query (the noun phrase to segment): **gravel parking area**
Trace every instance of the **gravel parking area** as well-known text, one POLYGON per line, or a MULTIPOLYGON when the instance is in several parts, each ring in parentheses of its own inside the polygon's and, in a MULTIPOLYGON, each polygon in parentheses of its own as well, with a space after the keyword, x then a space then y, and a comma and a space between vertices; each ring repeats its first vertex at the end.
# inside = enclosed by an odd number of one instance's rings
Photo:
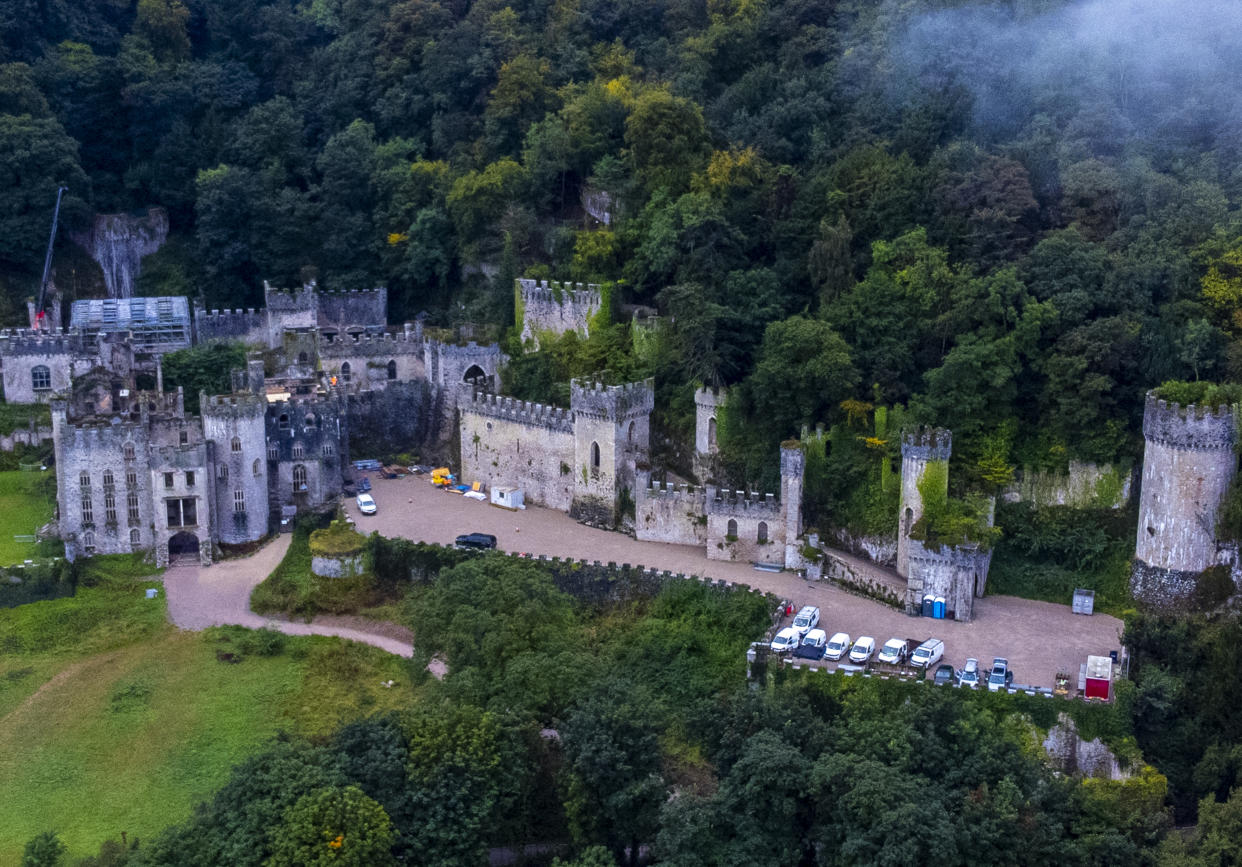
POLYGON ((1077 616, 1066 606, 1005 596, 990 596, 975 601, 973 622, 939 621, 910 616, 875 601, 845 592, 827 581, 808 581, 790 573, 764 573, 746 564, 709 561, 701 548, 638 541, 623 534, 585 527, 561 512, 532 506, 521 512, 511 512, 434 488, 426 475, 384 480, 371 473, 377 515, 361 516, 352 498, 345 499, 345 508, 362 531, 432 543, 451 544, 457 535, 472 531, 494 534, 502 551, 643 566, 745 584, 791 601, 797 606, 812 604, 822 609, 820 626, 830 634, 841 630, 856 638, 865 634, 875 638, 878 647, 891 637, 940 638, 946 642, 945 661, 960 669, 966 658, 975 656, 986 669, 994 656, 1008 657, 1017 683, 1051 688, 1058 670, 1071 673, 1071 685, 1076 687, 1077 673, 1086 656, 1120 648, 1121 620, 1107 615, 1077 616))

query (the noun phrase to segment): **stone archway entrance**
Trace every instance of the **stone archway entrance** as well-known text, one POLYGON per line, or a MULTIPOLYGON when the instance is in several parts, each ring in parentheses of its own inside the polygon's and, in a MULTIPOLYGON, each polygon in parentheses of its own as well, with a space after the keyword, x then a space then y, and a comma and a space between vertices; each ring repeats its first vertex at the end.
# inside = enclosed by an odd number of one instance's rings
POLYGON ((486 372, 477 364, 472 364, 466 371, 463 377, 463 381, 468 383, 477 378, 486 378, 487 376, 486 372))
POLYGON ((196 536, 186 531, 180 531, 171 537, 168 544, 169 558, 169 565, 186 564, 198 564, 200 556, 200 543, 196 536))

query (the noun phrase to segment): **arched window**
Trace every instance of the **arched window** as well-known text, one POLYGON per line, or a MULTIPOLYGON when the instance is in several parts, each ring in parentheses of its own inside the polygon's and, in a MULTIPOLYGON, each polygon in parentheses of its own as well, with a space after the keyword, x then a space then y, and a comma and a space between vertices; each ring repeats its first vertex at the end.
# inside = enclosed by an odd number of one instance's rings
POLYGON ((140 545, 140 532, 136 527, 130 530, 129 538, 130 537, 130 545, 136 547, 140 545))
POLYGON ((305 417, 304 422, 306 426, 311 427, 316 426, 317 421, 315 416, 309 412, 305 417))
POLYGON ((242 443, 239 437, 234 436, 231 441, 231 453, 240 453, 242 450, 242 443))
POLYGON ((227 465, 222 464, 218 466, 218 480, 226 483, 229 474, 227 465))
POLYGON ((307 488, 307 473, 304 465, 299 464, 294 466, 292 473, 293 487, 294 491, 305 491, 307 488))
POLYGON ((125 443, 123 446, 123 456, 125 461, 131 461, 135 459, 135 451, 133 443, 125 443))
POLYGON ((323 456, 328 457, 333 456, 334 452, 334 448, 332 442, 324 442, 322 446, 322 452, 323 456))
POLYGON ((768 523, 760 521, 758 525, 757 536, 757 541, 760 543, 766 543, 768 540, 768 523))
POLYGON ((106 489, 114 488, 114 477, 112 471, 109 469, 104 471, 103 478, 103 485, 106 489))
POLYGON ((261 463, 259 459, 255 459, 252 468, 253 474, 256 478, 260 477, 262 472, 261 463))
POLYGON ((351 379, 351 366, 349 362, 343 362, 340 369, 340 375, 343 382, 348 383, 351 379))
POLYGON ((31 370, 31 374, 32 388, 36 391, 47 391, 51 390, 51 382, 50 369, 44 365, 36 365, 31 370))
POLYGON ((234 491, 233 497, 234 511, 235 514, 244 514, 246 510, 245 494, 244 490, 239 489, 234 491))
POLYGON ((80 486, 84 489, 89 489, 90 485, 90 477, 88 472, 82 471, 79 478, 80 486))
POLYGON ((908 507, 905 510, 903 523, 902 534, 908 536, 911 530, 913 522, 913 513, 912 509, 908 507))
POLYGON ((89 556, 94 554, 95 549, 95 537, 93 531, 87 530, 82 533, 82 542, 84 553, 89 556))
POLYGON ((295 459, 301 459, 304 455, 303 445, 299 442, 295 442, 292 447, 292 457, 295 459))
POLYGON ((476 379, 485 379, 487 375, 485 371, 477 364, 472 364, 466 371, 463 377, 463 382, 471 382, 476 379))
POLYGON ((397 380, 397 366, 395 360, 390 360, 387 365, 387 380, 397 380))
POLYGON ((286 413, 282 413, 279 417, 278 422, 278 426, 280 430, 288 430, 290 426, 289 415, 286 413))
POLYGON ((299 364, 308 364, 308 355, 304 350, 303 352, 299 352, 298 359, 299 364))
POLYGON ((591 468, 594 470, 598 470, 601 464, 600 449, 597 442, 592 442, 591 449, 591 468))
POLYGON ((736 538, 738 526, 736 520, 730 519, 727 525, 727 534, 729 537, 736 538))
POLYGON ((631 421, 628 426, 627 433, 627 442, 632 444, 634 440, 635 422, 631 421))
POLYGON ((279 449, 277 445, 273 443, 268 446, 267 454, 268 460, 275 461, 279 459, 279 449))
POLYGON ((717 422, 715 417, 711 417, 708 422, 708 429, 707 444, 709 449, 715 449, 717 446, 717 422))

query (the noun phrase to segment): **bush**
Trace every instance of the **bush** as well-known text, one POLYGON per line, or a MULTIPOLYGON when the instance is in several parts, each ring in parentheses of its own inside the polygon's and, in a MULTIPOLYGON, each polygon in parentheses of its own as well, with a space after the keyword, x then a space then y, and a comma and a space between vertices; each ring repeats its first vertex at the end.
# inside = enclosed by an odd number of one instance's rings
POLYGON ((1184 406, 1193 405, 1207 407, 1231 406, 1242 402, 1242 385, 1234 383, 1215 383, 1204 381, 1189 382, 1181 381, 1167 381, 1152 391, 1157 398, 1184 406))

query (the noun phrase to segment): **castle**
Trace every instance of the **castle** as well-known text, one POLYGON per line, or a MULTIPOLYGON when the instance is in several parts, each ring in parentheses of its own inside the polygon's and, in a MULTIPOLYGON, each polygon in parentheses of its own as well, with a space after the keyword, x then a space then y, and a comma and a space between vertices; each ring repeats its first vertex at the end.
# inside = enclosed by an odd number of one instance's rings
POLYGON ((515 307, 518 312, 516 317, 521 326, 520 339, 533 350, 538 349, 540 335, 558 335, 573 331, 583 337, 588 336, 592 321, 602 313, 607 315, 605 295, 602 285, 592 284, 552 282, 518 278, 515 282, 515 307))
POLYGON ((291 292, 265 285, 266 307, 258 311, 206 311, 198 307, 191 318, 184 298, 75 302, 69 329, 62 331, 23 330, 0 332, 0 354, 6 398, 13 402, 50 402, 60 530, 68 556, 153 550, 160 566, 183 557, 209 564, 219 547, 256 542, 288 516, 333 502, 349 477, 350 440, 442 442, 469 380, 497 382, 504 357, 497 345, 424 337, 421 322, 388 329, 386 289, 328 294, 309 284, 291 292), (161 355, 186 346, 224 339, 246 341, 254 350, 245 370, 234 372, 230 394, 200 395, 198 416, 186 412, 184 394, 163 392, 161 355), (144 372, 155 377, 155 391, 139 391, 136 378, 144 372))

